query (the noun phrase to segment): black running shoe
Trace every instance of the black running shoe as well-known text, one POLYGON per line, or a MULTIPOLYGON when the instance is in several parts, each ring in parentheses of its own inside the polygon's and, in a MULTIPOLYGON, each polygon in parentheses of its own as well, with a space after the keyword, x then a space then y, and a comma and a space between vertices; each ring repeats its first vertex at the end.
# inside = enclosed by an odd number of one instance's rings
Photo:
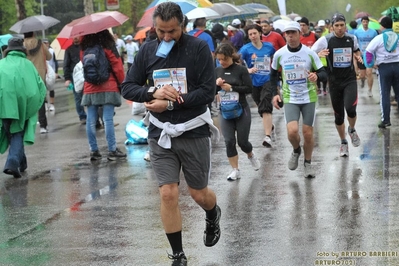
POLYGON ((116 149, 116 150, 112 152, 109 152, 108 155, 108 160, 112 161, 116 160, 120 158, 126 158, 126 154, 121 151, 117 148, 116 149))
POLYGON ((172 265, 173 266, 187 266, 187 259, 184 253, 185 252, 181 252, 173 255, 172 254, 168 254, 168 258, 172 260, 173 260, 172 265))
POLYGON ((206 218, 206 228, 204 232, 204 242, 205 246, 210 247, 214 246, 219 240, 221 234, 220 225, 221 211, 220 207, 216 204, 216 208, 217 216, 213 219, 215 220, 210 220, 206 218))
POLYGON ((386 128, 391 126, 391 123, 380 122, 380 124, 378 124, 378 127, 381 128, 386 128))
POLYGON ((90 159, 91 161, 100 160, 102 156, 99 152, 98 149, 97 151, 91 152, 90 155, 90 159))

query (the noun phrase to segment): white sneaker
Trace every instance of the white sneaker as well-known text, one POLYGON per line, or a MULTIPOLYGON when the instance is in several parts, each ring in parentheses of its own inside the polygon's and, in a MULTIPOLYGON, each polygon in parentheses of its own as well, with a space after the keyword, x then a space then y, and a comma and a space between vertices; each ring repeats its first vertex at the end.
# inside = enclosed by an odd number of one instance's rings
POLYGON ((340 157, 348 157, 349 155, 348 144, 341 144, 340 149, 340 157))
POLYGON ((356 131, 355 131, 351 133, 350 134, 350 129, 348 125, 348 132, 351 139, 352 144, 354 147, 358 147, 359 146, 361 142, 359 137, 356 131))
POLYGON ((297 153, 292 152, 291 156, 288 162, 288 167, 290 170, 294 170, 297 169, 298 165, 298 161, 301 154, 301 152, 297 153))
POLYGON ((144 156, 144 159, 145 161, 150 162, 150 153, 148 150, 144 156))
POLYGON ((268 148, 271 148, 272 146, 272 141, 270 137, 266 136, 265 137, 263 140, 263 141, 262 145, 268 148))
POLYGON ((260 168, 260 162, 253 152, 252 153, 252 157, 247 158, 249 159, 252 166, 255 171, 258 171, 260 168))
POLYGON ((227 180, 230 181, 234 181, 238 179, 240 179, 240 173, 239 169, 234 168, 232 172, 227 176, 227 180))
POLYGON ((45 128, 41 127, 40 130, 40 134, 43 134, 48 133, 48 130, 45 128))
POLYGON ((306 162, 305 161, 304 166, 305 173, 304 176, 306 178, 313 178, 315 177, 315 173, 311 164, 306 162))
POLYGON ((368 94, 369 97, 373 97, 373 94, 371 90, 370 91, 369 89, 368 94))
POLYGON ((50 104, 48 110, 51 111, 55 111, 55 107, 54 104, 50 104))

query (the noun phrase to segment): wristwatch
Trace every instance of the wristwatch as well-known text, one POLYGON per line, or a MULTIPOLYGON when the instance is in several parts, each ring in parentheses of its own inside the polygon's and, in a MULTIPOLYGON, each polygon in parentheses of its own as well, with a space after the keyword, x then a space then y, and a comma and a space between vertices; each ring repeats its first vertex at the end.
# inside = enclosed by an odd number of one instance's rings
POLYGON ((174 110, 174 106, 172 101, 168 100, 167 110, 171 111, 174 110))
POLYGON ((147 95, 150 100, 156 99, 153 97, 153 95, 158 88, 157 87, 153 87, 153 86, 149 88, 147 92, 147 95))

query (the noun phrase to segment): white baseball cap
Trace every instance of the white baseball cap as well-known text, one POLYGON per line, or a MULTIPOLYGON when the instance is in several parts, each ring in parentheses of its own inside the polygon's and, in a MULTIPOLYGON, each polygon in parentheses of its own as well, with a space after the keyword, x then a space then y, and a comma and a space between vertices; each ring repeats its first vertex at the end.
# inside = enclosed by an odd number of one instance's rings
POLYGON ((325 20, 319 20, 317 24, 317 26, 325 26, 326 24, 325 25, 325 20))
POLYGON ((283 32, 290 31, 301 31, 300 24, 298 22, 294 21, 291 21, 285 25, 283 32))
POLYGON ((232 27, 233 26, 236 26, 241 25, 241 21, 237 18, 235 19, 231 22, 232 27))
POLYGON ((133 40, 133 39, 132 35, 128 35, 124 38, 125 42, 127 40, 133 40))

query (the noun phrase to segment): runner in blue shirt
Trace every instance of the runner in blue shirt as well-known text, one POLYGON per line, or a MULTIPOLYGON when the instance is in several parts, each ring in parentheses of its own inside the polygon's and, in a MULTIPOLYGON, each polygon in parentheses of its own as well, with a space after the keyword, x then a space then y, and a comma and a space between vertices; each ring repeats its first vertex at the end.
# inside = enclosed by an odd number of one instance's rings
MULTIPOLYGON (((368 27, 369 21, 369 17, 365 16, 361 18, 361 20, 362 26, 357 29, 354 33, 358 40, 359 47, 362 54, 364 54, 366 49, 366 48, 373 38, 378 35, 377 31, 368 27)), ((373 80, 372 68, 367 68, 366 70, 366 67, 363 63, 357 62, 357 65, 359 70, 359 74, 361 81, 361 88, 364 88, 366 76, 367 76, 368 86, 368 96, 371 97, 373 96, 372 92, 373 80)))
POLYGON ((261 42, 262 29, 259 25, 254 24, 247 27, 246 32, 251 42, 243 46, 239 51, 239 53, 246 64, 248 68, 248 71, 251 75, 253 85, 252 96, 258 107, 258 112, 262 118, 265 134, 262 145, 271 149, 271 136, 273 128, 272 117, 273 106, 272 101, 273 96, 270 84, 270 72, 272 56, 274 55, 275 50, 272 44, 268 42, 261 42))

